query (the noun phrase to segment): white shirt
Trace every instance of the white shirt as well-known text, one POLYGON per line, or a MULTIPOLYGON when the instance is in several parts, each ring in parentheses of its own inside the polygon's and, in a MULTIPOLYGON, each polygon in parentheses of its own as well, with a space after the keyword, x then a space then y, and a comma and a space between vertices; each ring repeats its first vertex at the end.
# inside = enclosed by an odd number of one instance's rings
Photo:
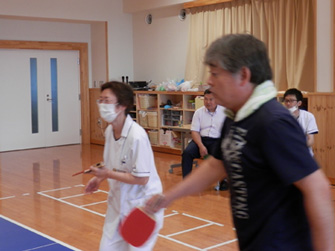
MULTIPOLYGON (((104 161, 105 165, 108 169, 114 169, 127 172, 139 177, 149 177, 149 182, 145 185, 134 185, 125 183, 112 179, 108 179, 109 186, 108 205, 104 228, 104 232, 110 239, 114 235, 120 222, 134 207, 143 206, 145 201, 155 194, 162 192, 162 185, 155 166, 153 154, 147 134, 143 128, 132 120, 132 118, 128 115, 122 130, 120 139, 115 140, 111 124, 106 128, 105 135, 104 161)), ((161 228, 163 224, 163 210, 155 214, 157 222, 157 227, 161 228)))
MULTIPOLYGON (((302 128, 304 133, 307 137, 308 134, 316 134, 318 133, 318 129, 315 118, 313 114, 307 111, 303 110, 299 110, 299 116, 297 119, 298 122, 302 128)), ((310 152, 313 156, 313 152, 311 147, 309 147, 310 152)))
POLYGON ((220 138, 221 133, 221 129, 223 125, 226 116, 225 116, 224 112, 225 108, 221 106, 217 105, 216 110, 213 112, 209 112, 209 110, 204 106, 196 110, 192 118, 191 131, 196 131, 200 133, 201 137, 220 138))

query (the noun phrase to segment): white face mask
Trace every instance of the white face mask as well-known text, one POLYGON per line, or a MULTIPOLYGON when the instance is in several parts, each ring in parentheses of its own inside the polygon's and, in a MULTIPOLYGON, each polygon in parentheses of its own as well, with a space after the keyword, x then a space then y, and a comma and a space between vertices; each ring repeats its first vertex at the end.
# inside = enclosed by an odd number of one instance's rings
POLYGON ((295 112, 298 108, 297 106, 293 106, 293 107, 287 109, 291 112, 291 114, 295 112))
POLYGON ((120 112, 117 112, 116 114, 115 110, 116 104, 110 104, 100 103, 102 104, 98 104, 100 114, 101 118, 105 120, 106 122, 110 123, 114 121, 116 119, 120 112))

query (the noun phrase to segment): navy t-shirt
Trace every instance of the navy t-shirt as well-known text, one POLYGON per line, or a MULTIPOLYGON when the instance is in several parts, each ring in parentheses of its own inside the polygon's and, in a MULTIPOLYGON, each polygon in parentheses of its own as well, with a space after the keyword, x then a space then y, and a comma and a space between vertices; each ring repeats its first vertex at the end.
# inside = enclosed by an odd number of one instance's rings
POLYGON ((241 250, 255 250, 259 251, 282 250, 312 250, 311 235, 304 208, 302 194, 292 183, 297 181, 312 173, 318 169, 318 165, 309 153, 306 143, 306 139, 300 126, 286 108, 274 99, 264 104, 255 112, 246 118, 238 122, 234 122, 227 117, 222 130, 221 140, 213 156, 218 159, 222 159, 229 178, 231 197, 231 207, 235 226, 241 250))

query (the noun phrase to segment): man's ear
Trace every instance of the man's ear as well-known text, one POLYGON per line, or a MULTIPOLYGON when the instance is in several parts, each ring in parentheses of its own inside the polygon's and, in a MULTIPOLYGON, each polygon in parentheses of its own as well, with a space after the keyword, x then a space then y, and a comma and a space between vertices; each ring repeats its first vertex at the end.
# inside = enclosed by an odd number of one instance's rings
POLYGON ((302 101, 298 101, 297 104, 298 108, 299 107, 302 105, 302 101))
POLYGON ((249 68, 245 67, 242 67, 240 71, 240 78, 241 82, 243 85, 247 83, 250 83, 251 76, 251 72, 249 68))

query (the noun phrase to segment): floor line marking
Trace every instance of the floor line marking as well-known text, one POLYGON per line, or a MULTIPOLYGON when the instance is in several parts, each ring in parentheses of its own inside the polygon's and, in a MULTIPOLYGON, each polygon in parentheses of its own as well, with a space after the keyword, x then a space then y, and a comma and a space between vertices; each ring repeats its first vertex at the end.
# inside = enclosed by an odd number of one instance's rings
POLYGON ((208 220, 198 217, 184 213, 182 213, 182 215, 192 218, 196 219, 210 223, 223 227, 225 225, 218 223, 208 220))
POLYGON ((6 196, 8 197, 4 197, 0 198, 0 200, 11 199, 11 198, 15 198, 17 196, 6 196))
POLYGON ((81 205, 80 207, 86 207, 99 204, 105 203, 108 201, 106 200, 102 201, 101 201, 88 204, 81 205))
POLYGON ((57 198, 43 193, 42 192, 38 192, 38 194, 39 194, 46 197, 53 199, 68 205, 84 210, 100 216, 103 217, 105 217, 105 214, 102 214, 92 210, 82 207, 81 207, 77 205, 57 198))
MULTIPOLYGON (((226 245, 233 242, 237 241, 237 239, 235 239, 209 247, 205 249, 202 249, 186 243, 175 239, 170 237, 175 236, 184 233, 192 231, 209 226, 213 225, 224 226, 223 224, 218 223, 198 217, 184 213, 181 213, 181 215, 192 218, 207 222, 207 224, 193 228, 185 230, 175 233, 168 235, 163 235, 159 234, 160 237, 164 238, 169 240, 180 244, 191 248, 197 250, 207 250, 226 245)), ((40 195, 50 198, 69 205, 89 212, 100 216, 105 217, 105 214, 102 214, 92 210, 85 208, 85 207, 89 206, 104 203, 108 200, 82 205, 80 206, 63 200, 67 198, 83 196, 85 194, 80 194, 59 198, 57 198, 49 195, 42 192, 39 192, 40 195)), ((164 218, 174 216, 180 214, 177 210, 172 210, 173 213, 164 216, 164 218)), ((100 189, 94 192, 95 193, 102 192, 108 194, 108 192, 100 189)), ((55 189, 58 190, 68 189, 72 187, 66 187, 68 188, 65 188, 55 189)), ((49 190, 46 192, 55 191, 53 190, 49 190)), ((77 187, 83 185, 76 185, 77 187)))
POLYGON ((8 221, 21 227, 30 231, 46 238, 54 242, 64 246, 75 251, 81 251, 81 250, 74 247, 61 241, 56 239, 41 232, 27 226, 20 223, 5 216, 0 214, 0 218, 2 218, 8 221))
POLYGON ((24 251, 28 251, 37 250, 45 247, 49 247, 54 245, 58 245, 58 243, 51 243, 49 244, 40 246, 33 248, 22 250, 24 251))
POLYGON ((211 246, 206 248, 205 250, 209 250, 215 248, 229 244, 237 241, 239 239, 235 238, 237 239, 230 240, 216 245, 211 246))
MULTIPOLYGON (((176 210, 172 210, 173 213, 164 216, 165 219, 165 217, 169 217, 180 214, 184 216, 200 220, 201 221, 207 222, 207 224, 203 225, 193 228, 185 230, 175 233, 169 235, 165 235, 159 234, 158 236, 180 244, 196 250, 207 250, 222 246, 237 241, 237 239, 235 239, 209 247, 205 249, 202 249, 197 247, 178 240, 170 237, 172 236, 176 236, 176 235, 192 231, 209 226, 213 225, 224 226, 224 225, 219 223, 208 220, 198 217, 184 213, 180 213, 176 210)), ((66 201, 64 199, 73 197, 77 197, 85 195, 86 194, 78 194, 76 195, 59 198, 57 198, 47 194, 44 194, 44 192, 49 192, 58 190, 62 190, 72 188, 70 187, 65 187, 67 188, 62 188, 40 192, 37 193, 41 195, 52 199, 53 199, 62 203, 67 204, 76 208, 81 209, 86 211, 100 216, 105 217, 106 215, 97 212, 86 208, 85 207, 89 206, 103 203, 107 202, 107 200, 83 205, 80 206, 66 201)), ((108 191, 100 190, 100 189, 92 193, 96 193, 101 192, 108 194, 108 191)), ((80 186, 84 186, 82 185, 76 185, 77 187, 80 186)))
POLYGON ((83 196, 86 194, 81 193, 83 194, 79 194, 68 196, 58 198, 64 200, 67 199, 77 197, 83 196))
POLYGON ((100 189, 94 193, 100 192, 104 192, 103 193, 109 194, 109 192, 104 190, 100 190, 100 189))
POLYGON ((185 233, 189 232, 202 228, 213 225, 212 223, 210 223, 196 227, 180 231, 172 234, 167 235, 165 236, 169 237, 185 233))
POLYGON ((175 239, 171 238, 170 237, 159 234, 158 235, 158 236, 169 240, 180 244, 194 249, 196 250, 200 250, 200 251, 204 249, 202 249, 197 247, 186 243, 180 241, 175 239))
POLYGON ((38 193, 46 193, 56 191, 64 190, 72 188, 73 187, 65 187, 63 188, 51 189, 49 190, 41 191, 38 193))
POLYGON ((179 215, 179 214, 177 211, 176 213, 172 213, 170 214, 164 215, 164 218, 171 217, 172 216, 179 215))

